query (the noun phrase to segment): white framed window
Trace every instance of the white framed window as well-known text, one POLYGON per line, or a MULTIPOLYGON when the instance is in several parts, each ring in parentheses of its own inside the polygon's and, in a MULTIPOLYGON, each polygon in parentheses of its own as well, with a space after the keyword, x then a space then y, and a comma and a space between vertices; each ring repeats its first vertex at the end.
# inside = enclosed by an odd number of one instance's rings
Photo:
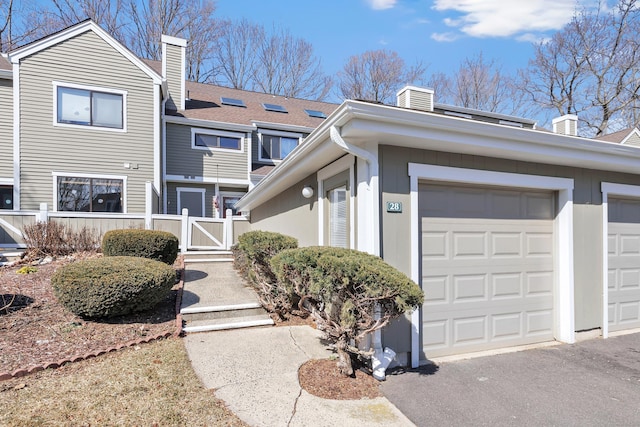
POLYGON ((100 175, 53 172, 54 185, 55 211, 115 213, 126 213, 125 193, 127 176, 100 175))
POLYGON ((259 130, 259 161, 276 162, 281 161, 297 147, 303 135, 299 133, 284 132, 265 130, 259 130))
POLYGON ((100 129, 118 131, 126 131, 126 104, 127 91, 74 84, 69 83, 53 82, 54 90, 53 96, 54 100, 53 119, 54 126, 64 126, 100 129))
POLYGON ((231 150, 240 152, 244 152, 244 140, 245 134, 241 133, 199 128, 191 128, 191 145, 193 149, 198 149, 210 151, 213 150, 220 150, 222 151, 231 150))
POLYGON ((0 182, 0 210, 13 210, 13 185, 5 185, 0 182))

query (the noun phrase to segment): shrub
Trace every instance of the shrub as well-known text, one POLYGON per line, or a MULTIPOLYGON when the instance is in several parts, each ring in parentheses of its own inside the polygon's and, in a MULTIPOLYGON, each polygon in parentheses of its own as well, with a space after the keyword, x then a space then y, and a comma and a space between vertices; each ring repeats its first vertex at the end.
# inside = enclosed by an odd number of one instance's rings
POLYGON ((48 221, 46 222, 38 222, 24 227, 23 232, 25 243, 27 248, 26 253, 26 258, 36 258, 50 256, 54 257, 67 255, 76 252, 85 252, 83 251, 95 252, 99 247, 99 237, 94 230, 84 227, 76 231, 62 223, 54 221, 48 221))
POLYGON ((110 317, 148 310, 164 299, 175 283, 175 271, 172 267, 158 261, 141 258, 120 256, 82 260, 61 267, 54 273, 51 280, 55 295, 64 306, 76 315, 89 318, 110 317))
POLYGON ((352 356, 369 357, 370 353, 361 351, 350 343, 356 343, 367 334, 383 327, 392 319, 397 317, 420 306, 424 298, 422 290, 405 275, 376 256, 353 250, 328 247, 310 247, 283 251, 271 260, 271 266, 282 286, 300 297, 300 306, 311 312, 319 328, 335 346, 339 356, 338 366, 344 375, 353 375, 352 356))
POLYGON ((104 236, 102 242, 102 251, 105 256, 129 256, 146 258, 164 262, 165 263, 171 265, 175 262, 178 252, 178 240, 176 236, 169 232, 152 230, 134 229, 120 229, 108 231, 104 236))
POLYGON ((232 248, 234 255, 234 265, 249 283, 256 289, 261 304, 269 311, 278 315, 280 319, 288 318, 293 306, 297 303, 296 295, 281 286, 273 272, 269 263, 270 259, 283 250, 296 248, 298 243, 295 238, 278 233, 263 231, 251 231, 242 234, 238 239, 238 243, 232 248))

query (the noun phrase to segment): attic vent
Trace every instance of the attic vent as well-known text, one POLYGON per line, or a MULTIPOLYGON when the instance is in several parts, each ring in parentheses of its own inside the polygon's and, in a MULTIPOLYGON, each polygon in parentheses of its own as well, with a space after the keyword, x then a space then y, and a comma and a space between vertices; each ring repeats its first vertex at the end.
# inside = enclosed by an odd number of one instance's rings
POLYGON ((397 106, 412 109, 432 112, 434 109, 434 92, 432 89, 415 87, 413 86, 406 86, 397 93, 397 106))
POLYGON ((286 113, 288 112, 284 107, 280 105, 267 103, 262 103, 263 106, 266 111, 271 111, 275 112, 286 113))
POLYGON ((243 100, 231 98, 224 97, 220 97, 222 105, 227 105, 239 107, 246 107, 246 106, 243 100))

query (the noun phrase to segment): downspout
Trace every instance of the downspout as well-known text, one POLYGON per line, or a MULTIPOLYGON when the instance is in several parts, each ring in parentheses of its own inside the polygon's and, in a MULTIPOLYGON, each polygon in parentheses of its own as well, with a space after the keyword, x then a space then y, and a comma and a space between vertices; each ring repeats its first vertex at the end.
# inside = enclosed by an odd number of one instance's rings
MULTIPOLYGON (((376 213, 372 219, 370 234, 373 238, 373 242, 372 247, 367 248, 370 253, 380 256, 379 239, 379 197, 377 181, 379 172, 378 157, 372 153, 364 149, 348 143, 344 140, 335 126, 331 126, 330 131, 330 137, 333 142, 346 152, 365 161, 368 167, 368 173, 366 182, 367 186, 367 191, 371 192, 373 206, 371 211, 376 213)), ((379 329, 372 333, 372 340, 371 344, 374 350, 372 358, 373 377, 380 381, 385 380, 385 372, 390 363, 395 357, 396 353, 388 347, 383 350, 381 332, 379 329)), ((377 320, 381 317, 381 309, 379 306, 375 308, 374 318, 377 320)))

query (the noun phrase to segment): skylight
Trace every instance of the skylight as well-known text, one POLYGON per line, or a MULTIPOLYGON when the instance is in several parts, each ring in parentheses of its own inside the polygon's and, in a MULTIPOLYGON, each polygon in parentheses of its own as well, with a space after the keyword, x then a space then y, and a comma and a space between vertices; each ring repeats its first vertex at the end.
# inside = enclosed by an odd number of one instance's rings
POLYGON ((308 114, 309 117, 320 118, 324 119, 327 117, 325 113, 322 112, 317 110, 312 110, 307 109, 303 110, 308 114))
POLYGON ((262 104, 265 109, 265 110, 270 111, 285 113, 287 113, 287 111, 283 106, 275 104, 264 103, 262 104))
POLYGON ((221 102, 223 105, 227 105, 239 107, 246 107, 246 106, 243 100, 225 97, 221 97, 221 102))

